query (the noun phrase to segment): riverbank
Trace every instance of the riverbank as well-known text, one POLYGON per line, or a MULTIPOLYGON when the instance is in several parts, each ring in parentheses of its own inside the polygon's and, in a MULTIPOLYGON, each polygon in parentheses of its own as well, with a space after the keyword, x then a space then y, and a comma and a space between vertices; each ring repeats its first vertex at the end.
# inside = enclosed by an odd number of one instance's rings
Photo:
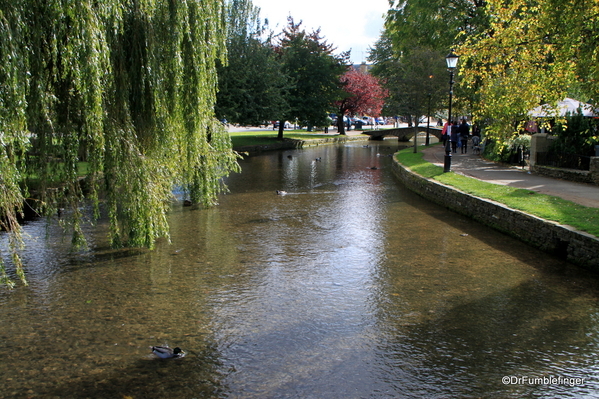
MULTIPOLYGON (((459 151, 453 154, 451 168, 453 172, 485 182, 492 183, 496 186, 502 186, 508 188, 530 190, 537 194, 544 194, 566 200, 590 208, 599 208, 599 186, 593 184, 577 182, 531 172, 528 167, 504 164, 486 160, 478 154, 473 154, 472 151, 463 154, 459 151)), ((421 148, 422 159, 441 168, 444 166, 445 151, 440 145, 421 148)), ((599 226, 599 215, 596 215, 595 226, 599 226)), ((599 228, 595 235, 599 236, 599 228)))
POLYGON ((350 131, 345 134, 316 132, 312 133, 306 132, 298 132, 294 131, 285 133, 283 140, 277 140, 277 131, 249 131, 241 134, 230 132, 234 150, 242 154, 252 155, 256 155, 266 151, 295 149, 321 145, 352 141, 365 141, 370 139, 370 136, 363 134, 363 131, 350 131))
MULTIPOLYGON (((394 173, 409 189, 432 201, 510 235, 546 252, 596 272, 599 271, 599 238, 593 235, 570 226, 551 221, 524 211, 512 208, 500 202, 468 193, 448 184, 443 183, 431 177, 425 177, 400 162, 396 156, 393 163, 394 173)), ((516 196, 521 194, 529 197, 534 191, 520 190, 511 196, 516 196)), ((422 160, 420 167, 425 168, 438 167, 429 162, 422 160)), ((525 175, 519 175, 523 180, 525 175)))

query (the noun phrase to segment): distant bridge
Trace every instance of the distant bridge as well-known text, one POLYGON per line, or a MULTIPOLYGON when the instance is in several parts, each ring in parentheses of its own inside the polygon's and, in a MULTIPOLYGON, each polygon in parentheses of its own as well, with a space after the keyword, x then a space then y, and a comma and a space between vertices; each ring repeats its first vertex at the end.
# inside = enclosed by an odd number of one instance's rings
MULTIPOLYGON (((383 140, 387 136, 397 136, 399 141, 408 141, 417 133, 426 133, 426 126, 419 126, 417 127, 404 127, 388 129, 370 130, 364 130, 361 134, 369 135, 371 140, 383 140)), ((429 127, 430 134, 436 136, 441 142, 441 137, 442 127, 429 127)))

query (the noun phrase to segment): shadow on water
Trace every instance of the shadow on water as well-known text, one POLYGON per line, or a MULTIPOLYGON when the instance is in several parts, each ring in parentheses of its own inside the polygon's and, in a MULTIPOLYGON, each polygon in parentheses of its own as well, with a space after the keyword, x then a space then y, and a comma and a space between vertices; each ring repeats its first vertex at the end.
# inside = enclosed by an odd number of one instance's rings
MULTIPOLYGON (((159 359, 150 354, 145 357, 134 362, 128 362, 126 368, 98 369, 93 374, 76 376, 66 381, 48 387, 47 391, 39 390, 34 397, 91 398, 213 398, 224 397, 227 390, 221 381, 225 375, 218 360, 218 354, 214 348, 209 348, 199 353, 189 351, 184 358, 176 359, 159 359)), ((25 386, 23 392, 15 393, 13 397, 30 397, 25 386)))
POLYGON ((71 254, 69 258, 65 260, 61 266, 60 271, 62 273, 88 268, 96 269, 102 265, 107 266, 113 263, 129 259, 133 259, 140 256, 148 254, 150 250, 141 248, 125 248, 121 249, 99 248, 91 251, 87 251, 79 253, 71 254))
MULTIPOLYGON (((446 291, 442 283, 437 284, 437 292, 428 292, 429 299, 403 312, 402 297, 394 297, 396 304, 380 306, 378 342, 373 363, 356 375, 355 364, 363 363, 364 348, 339 346, 332 357, 323 357, 319 352, 305 353, 305 344, 318 342, 320 346, 335 345, 336 340, 348 332, 336 318, 319 320, 320 328, 306 328, 299 319, 293 323, 285 323, 275 330, 254 331, 244 338, 258 348, 267 348, 274 342, 284 345, 285 352, 268 360, 270 373, 258 369, 259 384, 243 394, 227 385, 228 375, 251 370, 255 361, 259 365, 269 353, 250 352, 239 342, 229 342, 226 365, 216 343, 198 353, 189 350, 186 358, 171 360, 154 359, 150 356, 128 363, 126 367, 111 366, 80 376, 37 390, 38 397, 80 398, 225 398, 236 392, 237 397, 309 397, 313 389, 326 397, 466 398, 583 397, 585 393, 592 396, 593 391, 582 386, 573 388, 565 385, 548 387, 540 394, 537 386, 524 384, 507 386, 502 383, 503 376, 541 377, 559 374, 563 378, 589 378, 598 370, 593 357, 598 347, 597 336, 586 333, 596 326, 595 297, 585 299, 589 305, 581 307, 580 300, 589 287, 565 288, 556 294, 540 281, 532 279, 508 289, 500 290, 472 301, 462 302, 455 291, 446 291), (379 382, 385 389, 368 378, 368 372, 377 368, 379 382), (575 353, 581 347, 587 348, 586 359, 575 353), (337 331, 336 325, 345 329, 337 331)), ((14 392, 12 397, 30 397, 24 388, 22 392, 14 392)), ((365 326, 355 325, 353 329, 360 332, 365 326)))
MULTIPOLYGON (((595 354, 599 346, 598 336, 587 331, 594 331, 597 321, 596 304, 597 296, 595 291, 589 297, 587 289, 566 289, 558 294, 548 291, 545 285, 531 279, 518 285, 470 302, 452 304, 450 295, 446 299, 448 303, 440 305, 433 300, 430 308, 405 314, 391 312, 384 315, 385 323, 394 326, 386 334, 387 339, 378 346, 385 370, 400 370, 411 375, 400 389, 410 398, 422 397, 416 392, 426 392, 426 397, 433 398, 457 397, 466 398, 519 398, 523 397, 566 398, 595 397, 596 391, 589 385, 599 368, 596 364, 595 354), (556 384, 539 391, 539 384, 522 383, 510 385, 503 382, 502 377, 536 377, 559 376, 570 381, 584 378, 588 385, 556 384), (578 352, 581 347, 587 348, 582 359, 578 352), (586 301, 589 306, 576 306, 586 301)), ((432 296, 443 296, 443 287, 439 286, 440 292, 432 296)))
POLYGON ((411 191, 397 179, 395 179, 399 189, 403 191, 402 199, 405 203, 434 218, 453 227, 455 232, 453 239, 458 240, 476 239, 489 246, 503 252, 507 253, 523 262, 535 264, 537 269, 546 273, 555 274, 562 276, 576 275, 580 274, 599 282, 599 275, 568 262, 558 255, 552 255, 537 249, 504 233, 494 229, 435 203, 411 191), (460 238, 461 234, 466 236, 460 238))

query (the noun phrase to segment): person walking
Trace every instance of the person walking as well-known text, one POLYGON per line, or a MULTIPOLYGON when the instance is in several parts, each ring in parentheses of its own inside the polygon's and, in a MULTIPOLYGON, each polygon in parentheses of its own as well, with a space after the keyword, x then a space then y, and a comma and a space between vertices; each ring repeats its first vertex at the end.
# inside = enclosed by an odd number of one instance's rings
POLYGON ((469 137, 470 131, 470 127, 466 121, 466 119, 462 119, 462 122, 458 129, 460 137, 461 143, 461 152, 462 154, 467 153, 467 145, 469 137))
POLYGON ((449 137, 449 133, 448 130, 451 125, 451 124, 448 120, 443 127, 442 132, 441 138, 444 148, 446 145, 446 143, 449 137))
POLYGON ((453 121, 448 127, 448 131, 451 143, 453 153, 457 153, 457 147, 459 139, 460 141, 459 127, 457 121, 453 121))

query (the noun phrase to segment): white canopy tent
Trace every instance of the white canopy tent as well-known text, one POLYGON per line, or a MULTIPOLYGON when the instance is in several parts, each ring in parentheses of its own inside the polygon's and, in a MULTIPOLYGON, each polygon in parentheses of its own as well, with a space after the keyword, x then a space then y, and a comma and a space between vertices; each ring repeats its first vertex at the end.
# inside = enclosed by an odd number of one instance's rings
POLYGON ((557 104, 557 108, 549 104, 545 104, 535 108, 529 112, 529 115, 533 117, 547 117, 564 116, 569 113, 573 115, 577 114, 579 108, 581 109, 583 116, 590 117, 595 117, 599 116, 599 109, 593 107, 592 105, 569 98, 566 98, 557 104))

